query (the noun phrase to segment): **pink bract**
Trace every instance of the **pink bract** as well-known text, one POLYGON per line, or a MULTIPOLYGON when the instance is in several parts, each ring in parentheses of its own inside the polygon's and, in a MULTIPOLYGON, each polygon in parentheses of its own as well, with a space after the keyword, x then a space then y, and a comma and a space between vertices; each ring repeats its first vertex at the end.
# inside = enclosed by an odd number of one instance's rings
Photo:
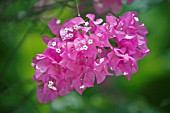
MULTIPOLYGON (((114 14, 118 14, 121 10, 123 6, 123 0, 94 0, 93 5, 94 3, 94 7, 97 13, 100 14, 101 14, 109 10, 111 10, 114 14)), ((126 0, 127 4, 131 4, 134 0, 127 0, 127 2, 126 0)))

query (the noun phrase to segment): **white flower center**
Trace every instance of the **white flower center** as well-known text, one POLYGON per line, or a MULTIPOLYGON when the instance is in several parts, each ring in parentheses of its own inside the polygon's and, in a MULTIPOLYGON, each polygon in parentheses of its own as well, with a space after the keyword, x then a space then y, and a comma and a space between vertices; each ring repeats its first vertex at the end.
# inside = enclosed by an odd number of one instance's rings
POLYGON ((139 21, 138 17, 134 17, 135 21, 139 21))
POLYGON ((97 50, 99 51, 97 52, 102 53, 102 50, 100 49, 97 50))
POLYGON ((65 35, 68 31, 68 28, 65 28, 64 31, 65 35))
POLYGON ((49 81, 48 85, 48 89, 49 88, 53 90, 57 90, 57 88, 53 86, 52 87, 53 83, 52 81, 49 81))
POLYGON ((85 26, 88 26, 89 24, 89 22, 85 22, 85 26))
POLYGON ((49 81, 49 85, 53 85, 53 81, 49 81))
POLYGON ((86 86, 82 85, 81 84, 80 89, 84 89, 85 87, 86 86))
POLYGON ((83 47, 83 50, 87 50, 88 48, 87 44, 86 46, 85 44, 83 47))
POLYGON ((65 48, 66 46, 66 44, 62 44, 62 48, 65 48))
POLYGON ((61 51, 58 47, 56 50, 57 53, 60 53, 61 51))
POLYGON ((69 33, 69 37, 71 37, 72 39, 73 35, 72 33, 71 33, 69 33))
POLYGON ((56 42, 52 42, 52 46, 56 46, 56 42))
POLYGON ((123 75, 128 75, 128 73, 126 72, 124 72, 123 75))
POLYGON ((89 39, 88 42, 88 44, 93 44, 93 40, 91 39, 89 39))
POLYGON ((56 23, 56 24, 60 24, 61 22, 61 20, 57 20, 56 23))
POLYGON ((76 29, 78 29, 78 25, 74 25, 74 29, 78 30, 76 29))

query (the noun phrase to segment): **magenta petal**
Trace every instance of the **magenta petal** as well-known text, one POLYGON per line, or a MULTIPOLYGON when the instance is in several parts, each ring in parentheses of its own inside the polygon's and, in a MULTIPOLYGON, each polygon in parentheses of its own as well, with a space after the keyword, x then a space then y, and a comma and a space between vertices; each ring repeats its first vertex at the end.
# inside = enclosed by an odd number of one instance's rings
POLYGON ((40 69, 43 73, 44 72, 47 70, 50 63, 50 60, 48 59, 45 59, 41 60, 37 63, 36 68, 36 69, 40 69))
POLYGON ((59 35, 59 31, 61 27, 59 23, 57 22, 60 21, 56 18, 54 18, 50 20, 48 24, 48 26, 53 34, 57 35, 58 36, 59 35))
POLYGON ((97 84, 99 84, 103 82, 105 80, 106 76, 106 75, 100 72, 95 72, 96 74, 97 84))
POLYGON ((49 74, 47 75, 53 76, 53 78, 57 79, 59 76, 59 78, 63 78, 63 77, 62 73, 63 69, 60 65, 56 64, 58 65, 50 65, 47 73, 49 74))
POLYGON ((44 88, 43 84, 41 85, 37 88, 37 97, 39 101, 39 102, 44 103, 50 102, 52 100, 56 99, 58 95, 54 93, 44 93, 44 88))
POLYGON ((33 58, 32 60, 32 64, 30 64, 34 67, 35 67, 38 61, 36 58, 33 58))
POLYGON ((59 63, 59 65, 63 66, 61 67, 66 67, 66 64, 67 60, 66 59, 62 59, 59 63))
POLYGON ((82 84, 80 80, 75 80, 73 84, 74 87, 77 92, 78 92, 81 96, 83 92, 86 88, 87 87, 81 88, 82 84))
POLYGON ((95 23, 96 24, 101 24, 103 21, 104 20, 100 18, 96 20, 95 23))
POLYGON ((66 64, 66 67, 72 71, 75 71, 76 70, 74 62, 70 60, 68 60, 66 64))
POLYGON ((88 72, 87 71, 84 77, 83 82, 86 87, 93 87, 94 86, 95 74, 91 71, 88 72))
POLYGON ((59 93, 60 96, 64 96, 72 91, 74 89, 70 86, 72 86, 72 82, 71 79, 66 79, 68 80, 63 80, 60 82, 59 93))
POLYGON ((49 37, 45 36, 43 36, 42 39, 46 45, 47 43, 48 45, 48 43, 51 39, 49 37))
POLYGON ((35 70, 35 75, 34 75, 36 79, 39 79, 43 72, 42 73, 40 69, 36 69, 38 70, 35 70))
POLYGON ((76 17, 74 18, 70 21, 77 25, 79 25, 85 23, 85 21, 80 17, 76 17))
POLYGON ((137 32, 141 35, 146 36, 144 35, 148 34, 148 31, 145 26, 140 23, 136 23, 137 25, 138 26, 139 26, 137 30, 137 32))
POLYGON ((107 15, 106 18, 106 23, 110 23, 108 24, 115 26, 117 25, 117 20, 115 19, 118 19, 114 16, 110 14, 111 15, 107 15))
POLYGON ((130 76, 129 74, 125 76, 129 81, 131 78, 131 74, 130 76))
POLYGON ((73 60, 76 60, 77 54, 78 52, 77 51, 73 51, 73 52, 68 53, 68 57, 73 60))
POLYGON ((67 45, 68 50, 72 49, 73 46, 74 48, 74 43, 70 42, 68 42, 67 45))
POLYGON ((86 17, 93 21, 95 19, 95 15, 93 14, 87 14, 86 17))
POLYGON ((92 27, 79 27, 84 31, 85 35, 91 28, 92 27))

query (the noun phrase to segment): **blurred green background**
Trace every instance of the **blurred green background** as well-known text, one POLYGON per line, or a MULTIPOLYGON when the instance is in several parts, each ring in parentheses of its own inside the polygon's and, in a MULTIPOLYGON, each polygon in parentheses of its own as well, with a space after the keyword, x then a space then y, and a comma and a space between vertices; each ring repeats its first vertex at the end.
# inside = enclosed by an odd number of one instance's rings
MULTIPOLYGON (((109 77, 100 85, 95 85, 95 87, 87 89, 81 96, 74 91, 66 96, 46 104, 39 103, 36 97, 36 89, 38 85, 31 79, 35 71, 31 65, 32 59, 36 54, 41 53, 46 47, 41 38, 44 34, 53 38, 53 36, 47 26, 48 21, 53 17, 59 18, 62 22, 77 15, 75 8, 75 0, 42 0, 47 2, 43 5, 36 0, 0 0, 0 113, 170 113, 170 39, 170 2, 167 0, 136 0, 132 5, 124 5, 123 10, 119 13, 122 14, 127 11, 134 10, 138 10, 140 21, 143 22, 149 31, 148 37, 148 46, 152 53, 139 61, 139 72, 133 75, 130 81, 126 80, 125 77, 109 77)), ((84 12, 81 13, 84 18, 85 13, 94 13, 92 6, 91 0, 88 0, 91 5, 85 6, 84 12)), ((106 14, 97 16, 104 18, 106 14)))

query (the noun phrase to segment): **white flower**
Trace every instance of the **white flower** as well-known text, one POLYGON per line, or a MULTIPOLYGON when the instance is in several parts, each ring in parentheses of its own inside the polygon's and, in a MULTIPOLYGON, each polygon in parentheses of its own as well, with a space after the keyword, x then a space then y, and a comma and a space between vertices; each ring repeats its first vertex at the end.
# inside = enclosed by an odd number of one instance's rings
POLYGON ((56 46, 56 42, 52 42, 52 46, 56 46))
POLYGON ((56 50, 57 53, 60 53, 61 51, 58 47, 56 50))
POLYGON ((61 22, 61 20, 57 20, 56 23, 56 24, 60 24, 61 22))
POLYGON ((126 72, 124 72, 123 75, 128 75, 128 73, 126 72))
POLYGON ((83 47, 83 50, 87 50, 88 48, 87 44, 86 46, 85 44, 83 47))
POLYGON ((138 17, 134 17, 135 21, 139 21, 138 17))
POLYGON ((84 89, 85 87, 86 86, 82 85, 81 84, 80 89, 84 89))
POLYGON ((93 40, 91 39, 89 39, 88 42, 88 44, 93 44, 93 40))
POLYGON ((78 29, 78 25, 74 25, 74 29, 78 30, 76 29, 78 29))

